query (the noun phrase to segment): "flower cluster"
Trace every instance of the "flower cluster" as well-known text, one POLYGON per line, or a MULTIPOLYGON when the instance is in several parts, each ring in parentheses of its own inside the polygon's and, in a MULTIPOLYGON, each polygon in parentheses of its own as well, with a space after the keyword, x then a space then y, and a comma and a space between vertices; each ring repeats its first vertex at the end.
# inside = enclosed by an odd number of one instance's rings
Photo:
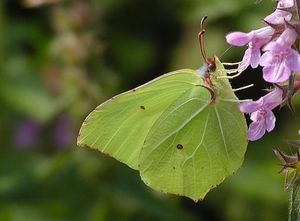
POLYGON ((249 45, 238 68, 238 72, 242 72, 250 66, 254 69, 261 65, 263 72, 263 79, 267 82, 275 84, 277 86, 263 97, 256 101, 247 102, 241 103, 239 107, 240 111, 250 114, 252 122, 249 127, 248 134, 248 140, 258 140, 264 135, 266 131, 270 132, 274 129, 276 120, 272 110, 287 100, 289 100, 294 93, 299 90, 299 74, 296 73, 300 71, 300 54, 294 47, 296 40, 298 39, 299 21, 293 18, 293 14, 297 13, 293 0, 278 0, 276 10, 271 14, 264 18, 266 26, 248 33, 238 32, 234 32, 227 35, 226 39, 229 44, 236 46, 240 46, 249 45))
POLYGON ((260 139, 264 135, 266 130, 269 132, 273 130, 275 126, 275 117, 272 111, 273 109, 282 103, 282 89, 276 88, 266 95, 260 98, 259 100, 255 101, 244 102, 239 105, 240 111, 251 114, 250 120, 254 121, 250 124, 248 132, 248 140, 252 140, 251 141, 260 139))

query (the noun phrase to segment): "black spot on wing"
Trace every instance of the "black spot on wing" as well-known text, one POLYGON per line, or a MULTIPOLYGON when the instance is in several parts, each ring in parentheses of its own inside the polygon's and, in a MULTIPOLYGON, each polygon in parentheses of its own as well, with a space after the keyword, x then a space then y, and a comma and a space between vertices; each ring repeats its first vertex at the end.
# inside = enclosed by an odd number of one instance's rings
POLYGON ((178 144, 177 143, 176 148, 180 150, 183 149, 183 145, 182 144, 178 144))

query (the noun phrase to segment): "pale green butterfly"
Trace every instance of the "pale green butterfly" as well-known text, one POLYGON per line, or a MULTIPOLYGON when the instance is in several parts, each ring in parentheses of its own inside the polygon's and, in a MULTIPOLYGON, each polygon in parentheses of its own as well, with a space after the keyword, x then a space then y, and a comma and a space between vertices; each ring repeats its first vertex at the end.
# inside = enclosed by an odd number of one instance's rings
POLYGON ((203 23, 206 17, 202 21, 202 26, 199 38, 203 56, 207 64, 198 70, 184 69, 165 74, 139 87, 116 96, 98 106, 85 120, 80 130, 78 138, 78 145, 95 149, 107 154, 139 171, 142 179, 146 184, 155 189, 163 192, 186 196, 196 201, 203 199, 207 192, 237 170, 242 164, 247 145, 246 133, 247 127, 244 116, 237 108, 238 99, 235 95, 228 80, 227 71, 217 57, 212 60, 207 59, 202 46, 202 36, 204 32, 203 23))

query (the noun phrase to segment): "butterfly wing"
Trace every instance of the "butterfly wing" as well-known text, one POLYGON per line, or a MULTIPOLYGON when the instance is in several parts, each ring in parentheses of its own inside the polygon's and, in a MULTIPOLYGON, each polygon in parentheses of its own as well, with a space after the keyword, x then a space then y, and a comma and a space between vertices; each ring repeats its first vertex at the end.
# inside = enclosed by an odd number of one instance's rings
POLYGON ((77 142, 79 146, 84 146, 96 149, 113 157, 134 169, 138 169, 138 158, 146 137, 149 131, 158 118, 163 114, 165 110, 181 96, 191 89, 195 87, 195 84, 200 84, 203 80, 192 70, 186 69, 169 73, 157 78, 152 81, 137 88, 114 97, 96 108, 85 120, 80 130, 77 142))
POLYGON ((199 86, 204 80, 192 70, 181 70, 164 75, 140 87, 117 96, 98 106, 87 118, 81 128, 77 144, 99 150, 119 160, 134 169, 138 169, 144 182, 151 187, 164 192, 187 196, 194 200, 202 199, 210 189, 222 182, 225 178, 237 170, 242 164, 247 145, 246 135, 247 127, 244 116, 237 108, 237 99, 233 92, 228 80, 224 78, 219 79, 218 76, 223 76, 224 68, 216 57, 217 70, 212 75, 216 96, 216 100, 212 102, 210 93, 206 88, 199 86))
POLYGON ((146 184, 153 188, 164 192, 187 196, 195 201, 203 199, 207 192, 220 183, 228 176, 235 172, 242 164, 247 145, 246 133, 247 127, 245 119, 242 113, 237 109, 237 100, 227 79, 222 79, 217 88, 217 97, 215 102, 211 103, 210 95, 206 89, 202 87, 194 87, 187 91, 171 105, 167 108, 163 114, 158 118, 146 137, 139 159, 141 177, 146 184))
POLYGON ((215 105, 210 105, 206 101, 196 97, 187 97, 186 102, 172 105, 156 122, 146 138, 145 144, 141 151, 140 160, 140 170, 141 176, 145 183, 155 189, 170 193, 187 196, 195 200, 202 200, 206 193, 238 169, 242 164, 247 145, 246 136, 246 125, 243 117, 236 107, 236 104, 229 102, 221 102, 215 105), (169 123, 175 121, 176 127, 169 123))

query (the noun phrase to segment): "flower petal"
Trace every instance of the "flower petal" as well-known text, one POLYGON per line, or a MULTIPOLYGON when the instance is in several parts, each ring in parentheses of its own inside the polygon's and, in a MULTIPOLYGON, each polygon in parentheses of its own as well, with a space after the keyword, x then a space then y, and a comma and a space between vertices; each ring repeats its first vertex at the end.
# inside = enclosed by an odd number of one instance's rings
POLYGON ((285 48, 289 48, 293 45, 296 40, 298 36, 297 31, 296 33, 295 29, 291 28, 286 28, 281 35, 280 35, 276 41, 278 45, 279 44, 281 45, 285 48))
POLYGON ((265 21, 271 24, 284 24, 286 20, 287 21, 290 21, 292 17, 292 14, 286 11, 280 9, 276 9, 273 13, 264 18, 264 22, 265 21))
POLYGON ((265 66, 263 69, 263 77, 265 81, 272 83, 279 83, 287 80, 291 74, 291 70, 286 66, 284 62, 280 62, 282 63, 277 63, 269 66, 265 66))
POLYGON ((262 115, 260 110, 256 111, 252 113, 251 114, 250 119, 253 121, 261 121, 259 120, 263 119, 264 116, 262 115))
POLYGON ((261 107, 263 103, 262 99, 257 100, 259 101, 249 101, 241 103, 238 106, 239 110, 244 113, 251 113, 256 111, 261 107))
POLYGON ((251 39, 251 34, 240 32, 231 32, 233 33, 229 33, 226 37, 226 41, 230 44, 236 46, 242 46, 248 44, 251 39))
POLYGON ((290 49, 290 52, 288 56, 287 56, 285 61, 288 68, 289 67, 291 70, 296 71, 300 71, 300 57, 299 53, 295 50, 294 49, 290 49))
POLYGON ((263 107, 266 109, 271 110, 278 106, 282 103, 283 99, 283 90, 277 87, 276 88, 264 96, 262 97, 263 101, 263 107))
POLYGON ((268 26, 261 28, 253 31, 253 38, 259 39, 265 41, 266 41, 266 40, 271 38, 275 31, 272 27, 268 26))
POLYGON ((249 47, 245 52, 241 63, 239 64, 238 68, 238 72, 240 73, 247 69, 250 64, 251 58, 251 50, 249 47))
POLYGON ((276 44, 278 44, 274 41, 272 41, 268 43, 263 47, 263 49, 261 50, 266 51, 270 51, 275 49, 276 48, 277 48, 276 44))
POLYGON ((272 57, 270 52, 268 51, 264 53, 260 58, 260 64, 262 67, 270 65, 272 61, 272 57))
POLYGON ((276 120, 275 116, 272 111, 267 111, 265 118, 265 127, 268 132, 272 131, 275 128, 275 124, 276 120))
POLYGON ((260 139, 265 133, 265 131, 264 122, 262 121, 254 121, 256 122, 252 122, 249 126, 248 132, 247 135, 248 140, 253 141, 260 139))
POLYGON ((294 6, 294 1, 292 0, 279 0, 277 6, 277 8, 282 9, 290 8, 294 6))
POLYGON ((251 55, 250 64, 252 68, 257 68, 260 62, 261 53, 259 48, 255 48, 254 50, 253 48, 251 55))

